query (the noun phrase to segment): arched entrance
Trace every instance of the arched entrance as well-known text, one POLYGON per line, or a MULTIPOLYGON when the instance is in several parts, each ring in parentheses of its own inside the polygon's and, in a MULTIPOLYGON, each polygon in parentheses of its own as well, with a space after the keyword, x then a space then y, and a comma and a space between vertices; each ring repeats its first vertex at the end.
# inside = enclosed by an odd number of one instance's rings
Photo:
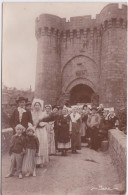
POLYGON ((87 85, 83 84, 79 84, 75 86, 70 90, 70 105, 74 105, 78 103, 91 103, 91 98, 93 93, 94 95, 94 92, 92 88, 87 85))

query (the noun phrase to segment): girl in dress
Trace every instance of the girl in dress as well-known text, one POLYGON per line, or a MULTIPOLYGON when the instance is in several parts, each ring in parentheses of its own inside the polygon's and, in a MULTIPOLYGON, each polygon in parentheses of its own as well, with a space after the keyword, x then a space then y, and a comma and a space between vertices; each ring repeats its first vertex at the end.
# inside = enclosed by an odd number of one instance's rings
POLYGON ((42 109, 43 111, 43 101, 39 99, 34 99, 32 105, 33 109, 32 114, 33 123, 35 128, 35 134, 38 138, 39 142, 39 150, 37 159, 36 163, 38 168, 39 167, 45 165, 49 162, 48 147, 48 142, 47 127, 47 123, 45 122, 39 122, 41 121, 46 117, 43 112, 42 109))
POLYGON ((30 176, 32 174, 34 176, 36 176, 36 156, 38 156, 39 147, 39 143, 38 138, 34 135, 35 131, 34 127, 30 126, 32 127, 28 127, 28 129, 26 131, 26 142, 25 146, 26 150, 23 161, 22 171, 25 176, 30 176))

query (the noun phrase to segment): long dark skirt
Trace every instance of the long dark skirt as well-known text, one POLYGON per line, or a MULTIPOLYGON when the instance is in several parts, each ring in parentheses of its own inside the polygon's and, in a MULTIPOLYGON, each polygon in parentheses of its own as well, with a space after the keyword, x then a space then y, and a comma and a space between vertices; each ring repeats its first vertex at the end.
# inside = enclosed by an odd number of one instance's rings
POLYGON ((91 148, 95 150, 97 150, 99 147, 99 139, 98 135, 99 129, 95 127, 94 128, 90 128, 91 144, 91 148))
POLYGON ((72 129, 71 142, 71 146, 72 150, 80 150, 81 148, 81 139, 80 126, 76 123, 72 123, 72 129))

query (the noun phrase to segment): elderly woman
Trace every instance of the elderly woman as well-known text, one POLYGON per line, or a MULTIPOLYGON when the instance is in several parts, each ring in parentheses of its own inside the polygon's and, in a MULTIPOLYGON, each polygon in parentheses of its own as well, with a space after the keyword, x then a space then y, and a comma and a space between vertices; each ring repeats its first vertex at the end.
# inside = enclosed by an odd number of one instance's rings
POLYGON ((66 156, 67 152, 67 150, 71 148, 70 136, 71 128, 71 119, 68 113, 68 112, 67 108, 63 108, 62 113, 57 121, 58 121, 58 150, 62 152, 62 156, 66 156))
POLYGON ((77 151, 75 150, 80 150, 81 148, 81 131, 80 133, 81 129, 81 116, 78 112, 77 114, 77 109, 78 108, 74 107, 73 108, 71 115, 70 114, 72 124, 72 128, 71 143, 72 153, 76 153, 77 151))
POLYGON ((42 109, 43 111, 43 101, 39 99, 34 99, 32 105, 33 109, 32 114, 33 124, 35 128, 35 134, 37 137, 39 141, 39 150, 36 165, 37 163, 37 167, 39 167, 43 165, 45 165, 49 162, 48 149, 48 142, 47 127, 47 123, 43 122, 39 122, 41 121, 46 117, 43 112, 42 109))

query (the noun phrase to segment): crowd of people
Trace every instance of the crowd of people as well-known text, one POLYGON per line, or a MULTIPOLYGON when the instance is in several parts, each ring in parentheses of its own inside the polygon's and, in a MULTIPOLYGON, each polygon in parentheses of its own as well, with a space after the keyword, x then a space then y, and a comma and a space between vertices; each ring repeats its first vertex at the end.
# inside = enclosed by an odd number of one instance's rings
POLYGON ((76 151, 81 149, 81 143, 86 143, 86 147, 88 147, 98 152, 101 146, 101 142, 108 139, 108 129, 118 128, 119 124, 118 119, 115 114, 113 108, 109 109, 105 109, 101 103, 98 107, 94 106, 90 107, 90 105, 86 104, 79 106, 75 105, 70 107, 65 106, 58 106, 44 105, 43 101, 35 98, 32 103, 28 101, 28 99, 23 97, 19 97, 17 101, 18 107, 13 113, 10 120, 10 124, 13 129, 13 137, 12 135, 9 151, 11 158, 11 162, 10 171, 6 178, 16 175, 21 179, 24 175, 27 177, 31 175, 36 176, 36 167, 46 167, 49 161, 49 155, 58 155, 67 156, 67 151, 71 151, 74 155, 78 152, 76 151))

